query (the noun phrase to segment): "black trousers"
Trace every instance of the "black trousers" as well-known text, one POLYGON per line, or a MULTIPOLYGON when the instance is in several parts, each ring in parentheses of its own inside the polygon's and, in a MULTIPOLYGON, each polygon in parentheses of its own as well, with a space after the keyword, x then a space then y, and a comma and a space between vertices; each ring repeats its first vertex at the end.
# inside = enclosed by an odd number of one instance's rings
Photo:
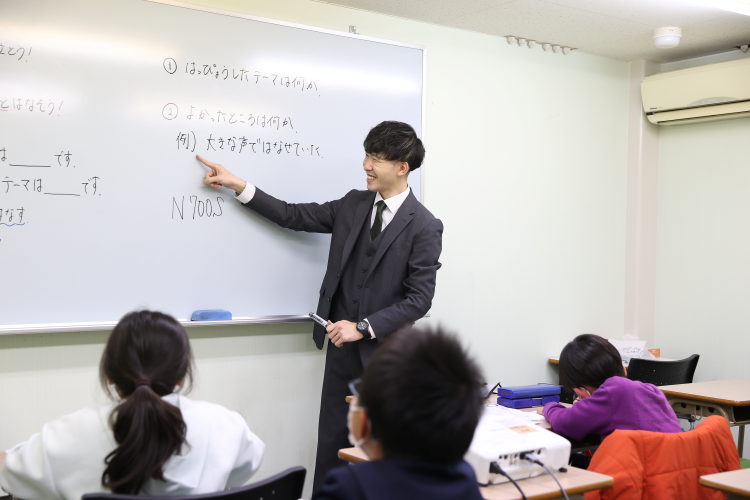
POLYGON ((326 474, 332 469, 348 463, 338 458, 338 449, 351 447, 348 440, 347 417, 349 405, 345 399, 351 392, 348 387, 348 383, 352 380, 361 377, 363 370, 359 349, 359 342, 344 343, 341 347, 336 347, 329 339, 327 347, 326 361, 321 399, 316 460, 313 488, 313 494, 322 487, 326 474))

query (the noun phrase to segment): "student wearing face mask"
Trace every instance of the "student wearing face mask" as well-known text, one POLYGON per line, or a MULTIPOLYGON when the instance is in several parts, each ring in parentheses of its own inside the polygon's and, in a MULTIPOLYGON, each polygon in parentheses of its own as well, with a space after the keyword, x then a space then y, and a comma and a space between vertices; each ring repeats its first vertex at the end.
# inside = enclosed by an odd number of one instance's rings
POLYGON ((440 330, 430 331, 408 328, 398 332, 375 352, 361 379, 350 383, 354 396, 348 413, 349 441, 368 455, 371 461, 333 469, 329 472, 320 490, 313 496, 313 500, 384 500, 443 499, 480 500, 481 497, 473 470, 463 459, 471 441, 482 410, 480 391, 482 377, 476 364, 466 353, 456 339, 440 330))
POLYGON ((597 335, 585 334, 577 337, 563 348, 559 362, 559 382, 566 390, 575 392, 580 400, 568 408, 558 403, 548 403, 543 410, 543 415, 549 422, 554 432, 579 440, 590 434, 598 434, 603 439, 616 430, 641 430, 668 433, 682 432, 678 420, 663 393, 654 385, 627 379, 619 352, 611 343, 597 335))

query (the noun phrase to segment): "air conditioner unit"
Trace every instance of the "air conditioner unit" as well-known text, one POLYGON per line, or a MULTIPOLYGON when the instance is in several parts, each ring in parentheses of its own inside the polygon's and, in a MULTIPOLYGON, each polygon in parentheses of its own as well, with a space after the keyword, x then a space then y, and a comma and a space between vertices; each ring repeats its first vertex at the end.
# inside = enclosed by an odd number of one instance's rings
POLYGON ((661 125, 675 125, 744 117, 750 116, 750 58, 714 64, 656 74, 645 78, 641 84, 641 92, 644 110, 650 122, 661 125))

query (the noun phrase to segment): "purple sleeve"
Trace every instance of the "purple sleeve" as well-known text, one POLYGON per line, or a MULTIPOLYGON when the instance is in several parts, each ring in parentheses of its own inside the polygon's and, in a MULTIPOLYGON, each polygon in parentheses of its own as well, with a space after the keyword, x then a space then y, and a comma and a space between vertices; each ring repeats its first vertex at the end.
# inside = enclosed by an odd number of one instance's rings
POLYGON ((550 424, 554 432, 579 440, 583 439, 586 435, 591 434, 607 435, 613 431, 614 417, 609 392, 604 388, 599 388, 589 397, 579 401, 569 408, 563 406, 558 403, 548 403, 543 410, 544 417, 550 424))

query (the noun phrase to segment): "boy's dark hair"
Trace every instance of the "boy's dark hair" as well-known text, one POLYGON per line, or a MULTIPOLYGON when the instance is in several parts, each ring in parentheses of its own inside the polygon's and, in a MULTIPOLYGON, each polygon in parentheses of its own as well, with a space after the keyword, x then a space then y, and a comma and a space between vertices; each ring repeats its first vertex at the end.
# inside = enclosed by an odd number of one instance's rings
POLYGON ((181 450, 186 441, 187 428, 179 408, 161 398, 172 393, 180 381, 189 385, 192 380, 192 356, 188 338, 182 325, 170 316, 158 312, 139 311, 126 314, 114 328, 108 340, 100 363, 100 381, 106 392, 110 391, 108 381, 114 382, 122 401, 112 412, 109 419, 117 446, 105 459, 106 468, 102 476, 102 484, 114 493, 137 495, 148 479, 164 480, 162 467, 167 460, 181 450))
POLYGON ((583 334, 578 336, 564 347, 560 356, 559 365, 559 381, 565 390, 571 393, 573 389, 586 385, 598 388, 608 379, 614 376, 625 377, 621 356, 615 347, 602 337, 591 334, 583 334))
POLYGON ((405 123, 394 121, 384 121, 371 129, 364 141, 363 145, 366 153, 376 156, 381 160, 407 162, 409 166, 409 173, 421 167, 425 153, 425 148, 412 127, 405 123))
POLYGON ((480 389, 483 380, 478 366, 468 355, 455 337, 440 330, 422 330, 409 327, 399 331, 377 349, 364 372, 359 390, 359 404, 366 409, 372 424, 373 437, 381 442, 386 457, 443 463, 453 463, 461 460, 470 446, 482 409, 480 389))

